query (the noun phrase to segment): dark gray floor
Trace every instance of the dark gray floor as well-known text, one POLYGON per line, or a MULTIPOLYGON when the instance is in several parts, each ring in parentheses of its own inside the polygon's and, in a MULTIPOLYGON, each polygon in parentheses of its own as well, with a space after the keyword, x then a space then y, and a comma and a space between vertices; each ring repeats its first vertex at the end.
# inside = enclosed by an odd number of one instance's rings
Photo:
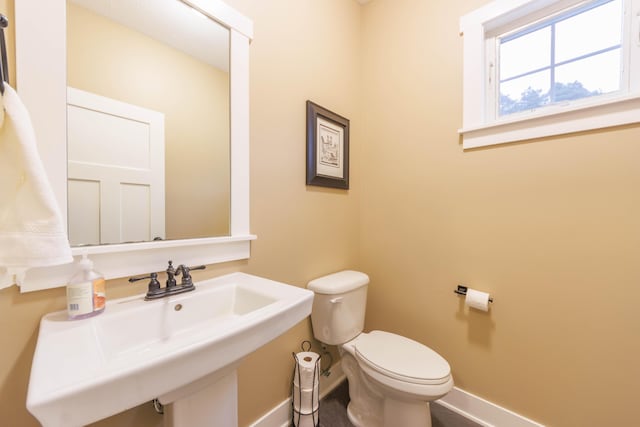
MULTIPOLYGON (((320 402, 320 427, 354 427, 348 419, 346 408, 349 401, 348 390, 348 383, 345 381, 328 395, 320 402)), ((480 427, 480 425, 436 403, 431 403, 432 427, 480 427)), ((406 427, 412 426, 402 426, 406 427)))

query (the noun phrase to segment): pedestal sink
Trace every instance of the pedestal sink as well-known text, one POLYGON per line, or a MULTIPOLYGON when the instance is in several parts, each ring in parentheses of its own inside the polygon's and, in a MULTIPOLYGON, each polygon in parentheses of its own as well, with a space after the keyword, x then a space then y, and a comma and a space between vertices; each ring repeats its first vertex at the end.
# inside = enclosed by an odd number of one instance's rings
POLYGON ((32 367, 26 407, 45 427, 62 427, 81 426, 107 417, 157 398, 165 405, 165 425, 178 427, 237 426, 237 391, 236 368, 242 358, 283 333, 311 313, 313 293, 305 289, 242 273, 235 273, 196 283, 196 291, 152 301, 144 301, 144 295, 109 301, 104 313, 89 319, 69 321, 65 312, 50 313, 42 318, 32 367))

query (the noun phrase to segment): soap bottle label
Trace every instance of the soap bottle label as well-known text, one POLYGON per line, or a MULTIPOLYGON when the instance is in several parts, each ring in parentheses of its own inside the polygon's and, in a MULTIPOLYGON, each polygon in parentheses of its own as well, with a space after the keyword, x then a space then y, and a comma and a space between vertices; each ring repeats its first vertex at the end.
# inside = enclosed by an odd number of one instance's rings
POLYGON ((72 317, 76 317, 85 315, 104 310, 106 302, 105 285, 105 279, 101 277, 91 281, 87 281, 75 284, 71 284, 67 286, 68 314, 72 317))
POLYGON ((68 311, 69 315, 74 317, 85 314, 92 313, 94 309, 94 295, 93 286, 91 281, 90 281, 67 285, 67 291, 68 311))
POLYGON ((93 311, 100 311, 104 309, 106 302, 105 283, 105 279, 103 277, 93 280, 93 311))

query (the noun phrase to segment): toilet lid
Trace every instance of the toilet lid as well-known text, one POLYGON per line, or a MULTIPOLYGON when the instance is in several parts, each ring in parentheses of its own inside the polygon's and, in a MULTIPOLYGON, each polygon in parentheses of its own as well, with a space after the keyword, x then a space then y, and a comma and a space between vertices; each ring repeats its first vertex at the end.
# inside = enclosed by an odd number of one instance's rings
POLYGON ((390 377, 403 381, 418 383, 438 384, 448 381, 450 374, 450 367, 447 361, 434 351, 426 346, 403 336, 381 331, 373 331, 367 334, 362 334, 355 343, 356 353, 359 359, 368 364, 377 371, 390 377))

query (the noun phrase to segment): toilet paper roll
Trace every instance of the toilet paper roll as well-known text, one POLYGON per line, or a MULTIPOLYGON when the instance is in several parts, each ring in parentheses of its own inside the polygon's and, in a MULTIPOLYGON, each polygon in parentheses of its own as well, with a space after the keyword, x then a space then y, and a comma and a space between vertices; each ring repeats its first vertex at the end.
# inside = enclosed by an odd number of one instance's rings
POLYGON ((489 307, 489 301, 490 295, 487 293, 471 289, 467 289, 465 301, 465 305, 483 311, 488 311, 489 307))
POLYGON ((302 389, 312 389, 315 385, 317 387, 320 373, 319 361, 320 355, 314 352, 300 352, 295 354, 296 364, 294 372, 294 385, 298 385, 302 389))
POLYGON ((318 410, 319 404, 319 390, 317 384, 314 388, 308 389, 300 389, 298 385, 294 385, 293 390, 293 404, 294 410, 302 414, 310 414, 318 410))

